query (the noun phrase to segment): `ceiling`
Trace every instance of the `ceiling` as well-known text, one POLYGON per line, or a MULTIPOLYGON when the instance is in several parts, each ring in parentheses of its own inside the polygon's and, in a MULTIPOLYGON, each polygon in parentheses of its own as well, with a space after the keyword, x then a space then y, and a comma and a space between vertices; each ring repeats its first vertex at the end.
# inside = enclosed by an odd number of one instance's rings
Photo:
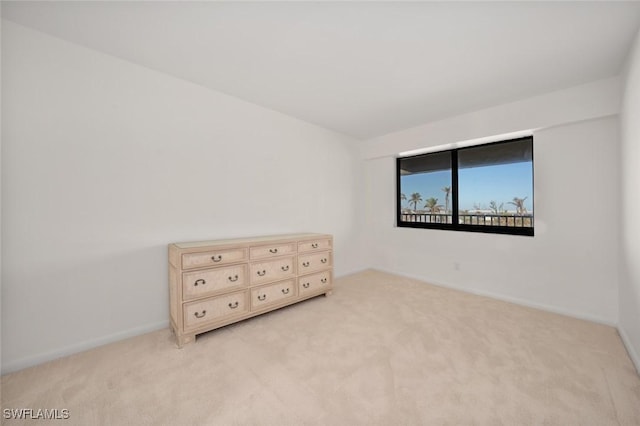
POLYGON ((634 37, 640 25, 640 2, 558 2, 457 2, 138 2, 2 2, 2 17, 49 34, 361 139, 366 139, 451 116, 620 74, 634 37))

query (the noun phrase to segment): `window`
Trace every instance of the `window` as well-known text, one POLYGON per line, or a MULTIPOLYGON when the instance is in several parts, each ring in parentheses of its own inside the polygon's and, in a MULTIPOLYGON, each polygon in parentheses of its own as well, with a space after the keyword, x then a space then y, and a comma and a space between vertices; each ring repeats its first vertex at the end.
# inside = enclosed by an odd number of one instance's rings
POLYGON ((523 138, 407 157, 397 158, 397 226, 408 227, 523 235, 534 236, 533 183, 533 136, 523 138))

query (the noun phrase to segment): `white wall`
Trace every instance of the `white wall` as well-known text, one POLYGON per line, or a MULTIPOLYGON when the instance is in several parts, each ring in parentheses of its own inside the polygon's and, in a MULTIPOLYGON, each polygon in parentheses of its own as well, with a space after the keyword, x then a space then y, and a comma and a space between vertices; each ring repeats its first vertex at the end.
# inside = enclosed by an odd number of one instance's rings
POLYGON ((614 115, 619 107, 619 86, 614 79, 478 112, 384 136, 373 141, 374 147, 364 144, 367 206, 368 246, 374 267, 440 284, 614 325, 618 318, 618 269, 619 239, 617 223, 617 210, 620 202, 618 167, 619 146, 618 121, 614 115), (395 159, 388 154, 428 146, 525 129, 543 127, 534 134, 535 237, 483 234, 395 227, 395 159), (571 97, 584 99, 582 104, 562 101, 571 97), (528 111, 539 112, 527 119, 528 111), (557 111, 543 117, 549 109, 557 111))
POLYGON ((353 139, 201 87, 4 21, 2 25, 3 144, 2 149, 2 370, 6 372, 131 335, 168 326, 167 244, 171 242, 296 232, 326 232, 335 235, 336 276, 365 268, 365 259, 358 255, 360 162, 353 139))
POLYGON ((621 118, 621 127, 622 145, 621 149, 622 179, 622 259, 621 263, 622 277, 620 285, 620 309, 619 330, 635 363, 637 369, 640 373, 640 223, 638 219, 640 215, 640 120, 640 32, 636 38, 627 63, 625 93, 621 118))

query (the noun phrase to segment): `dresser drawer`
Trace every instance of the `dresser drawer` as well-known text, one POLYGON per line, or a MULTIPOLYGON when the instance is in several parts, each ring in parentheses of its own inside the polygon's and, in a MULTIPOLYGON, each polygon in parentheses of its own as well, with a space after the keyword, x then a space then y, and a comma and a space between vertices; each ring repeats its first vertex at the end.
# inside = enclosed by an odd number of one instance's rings
POLYGON ((250 247, 250 259, 260 259, 283 255, 288 254, 292 254, 296 252, 296 246, 294 242, 290 243, 270 245, 266 246, 250 247))
POLYGON ((244 261, 248 259, 248 251, 245 247, 238 249, 234 249, 210 251, 197 253, 182 254, 182 268, 185 269, 202 268, 200 267, 217 266, 232 263, 236 263, 244 261))
POLYGON ((331 239, 327 238, 323 238, 321 239, 298 242, 298 252, 309 252, 323 250, 329 250, 332 248, 331 239))
POLYGON ((246 264, 228 266, 183 273, 183 277, 182 281, 183 285, 183 300, 185 301, 213 295, 218 293, 231 291, 235 289, 239 289, 248 285, 248 269, 246 264))
POLYGON ((290 298, 295 298, 297 294, 296 287, 296 279, 289 279, 291 280, 282 281, 275 283, 254 288, 251 289, 251 310, 259 310, 270 305, 276 304, 290 298))
POLYGON ((331 268, 332 264, 332 252, 324 251, 325 252, 312 253, 298 256, 298 268, 299 274, 306 274, 314 271, 331 268))
POLYGON ((299 295, 304 296, 308 294, 317 293, 322 291, 331 287, 332 283, 331 271, 324 271, 319 273, 308 275, 303 276, 299 278, 299 295))
POLYGON ((254 262, 250 264, 250 284, 258 284, 270 282, 288 278, 295 276, 295 267, 294 256, 283 256, 275 259, 261 262, 254 262))
POLYGON ((185 329, 193 329, 198 328, 212 322, 223 320, 228 317, 232 317, 243 314, 248 312, 247 295, 247 290, 244 291, 232 293, 193 302, 185 303, 183 308, 184 316, 184 325, 185 329))

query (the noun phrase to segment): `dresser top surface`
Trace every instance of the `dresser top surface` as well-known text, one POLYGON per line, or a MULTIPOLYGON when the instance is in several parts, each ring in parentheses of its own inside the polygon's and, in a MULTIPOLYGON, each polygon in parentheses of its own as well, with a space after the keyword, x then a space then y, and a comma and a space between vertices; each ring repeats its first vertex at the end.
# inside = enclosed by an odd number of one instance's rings
POLYGON ((268 236, 254 237, 214 240, 174 243, 170 245, 180 249, 191 249, 203 247, 222 246, 237 244, 256 244, 267 243, 276 241, 291 240, 300 240, 320 238, 332 238, 332 236, 328 234, 312 233, 299 233, 295 234, 272 235, 268 236))

